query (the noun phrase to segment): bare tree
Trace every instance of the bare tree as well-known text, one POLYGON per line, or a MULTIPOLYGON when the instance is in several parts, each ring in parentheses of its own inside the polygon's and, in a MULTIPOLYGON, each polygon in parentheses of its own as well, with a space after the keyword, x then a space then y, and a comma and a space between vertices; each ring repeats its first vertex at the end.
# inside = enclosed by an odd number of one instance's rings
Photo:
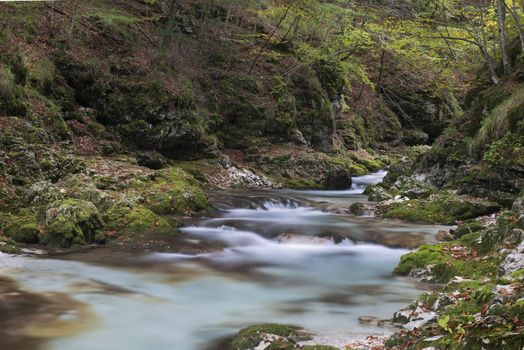
POLYGON ((284 13, 280 19, 277 25, 273 31, 269 36, 261 47, 257 55, 253 61, 251 65, 249 70, 249 74, 251 74, 256 65, 258 60, 261 56, 269 44, 271 40, 279 29, 284 21, 288 15, 293 5, 295 4, 296 0, 295 0, 290 1, 290 2, 286 8, 284 13))
MULTIPOLYGON (((521 49, 521 50, 524 54, 524 28, 520 20, 519 14, 518 13, 518 9, 515 0, 512 1, 512 6, 506 5, 507 10, 510 14, 514 20, 517 31, 518 31, 521 49)), ((523 2, 523 9, 524 7, 524 0, 523 2)))
POLYGON ((505 0, 497 0, 497 17, 499 36, 499 40, 500 48, 504 70, 507 74, 510 71, 511 67, 507 44, 506 35, 506 7, 505 0))

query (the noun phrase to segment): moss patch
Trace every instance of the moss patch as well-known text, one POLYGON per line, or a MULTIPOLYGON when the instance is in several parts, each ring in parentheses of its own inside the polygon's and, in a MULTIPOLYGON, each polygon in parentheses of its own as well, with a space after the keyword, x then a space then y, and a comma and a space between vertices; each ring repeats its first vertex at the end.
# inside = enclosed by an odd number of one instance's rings
POLYGON ((416 251, 402 256, 399 265, 395 268, 395 272, 402 275, 407 275, 413 272, 417 269, 429 269, 430 273, 434 278, 435 282, 443 283, 447 282, 455 276, 459 276, 469 278, 480 278, 486 276, 492 276, 496 274, 500 261, 500 257, 490 257, 483 259, 476 259, 476 251, 460 246, 447 243, 436 245, 423 245, 416 251))
POLYGON ((449 225, 453 224, 458 220, 465 220, 475 218, 479 216, 491 214, 501 209, 499 204, 471 197, 459 196, 448 194, 432 195, 429 199, 413 200, 394 204, 385 212, 385 217, 390 218, 396 218, 419 223, 447 224, 449 225))
POLYGON ((97 242, 102 242, 104 238, 101 230, 104 225, 97 208, 90 202, 72 199, 68 199, 54 202, 48 206, 43 214, 44 234, 42 237, 42 243, 64 247, 69 247, 73 245, 82 245, 97 242))
POLYGON ((7 237, 0 236, 0 251, 1 253, 10 254, 19 254, 21 253, 21 249, 17 243, 13 240, 7 237))
POLYGON ((173 226, 169 223, 167 219, 146 208, 138 207, 131 210, 124 216, 118 219, 117 222, 111 224, 109 227, 115 230, 120 230, 125 233, 135 233, 158 232, 167 232, 173 230, 173 226))
POLYGON ((189 215, 198 211, 206 209, 210 206, 205 193, 194 178, 180 168, 172 167, 159 172, 154 182, 135 184, 135 188, 144 196, 146 203, 146 207, 158 215, 189 215))
POLYGON ((34 215, 32 216, 25 216, 17 218, 9 223, 5 229, 5 235, 17 242, 22 243, 39 243, 39 229, 34 215))
POLYGON ((274 324, 261 324, 248 327, 241 330, 232 342, 232 348, 236 350, 248 350, 258 346, 263 339, 263 334, 273 334, 284 338, 297 339, 299 335, 298 328, 296 327, 274 324))

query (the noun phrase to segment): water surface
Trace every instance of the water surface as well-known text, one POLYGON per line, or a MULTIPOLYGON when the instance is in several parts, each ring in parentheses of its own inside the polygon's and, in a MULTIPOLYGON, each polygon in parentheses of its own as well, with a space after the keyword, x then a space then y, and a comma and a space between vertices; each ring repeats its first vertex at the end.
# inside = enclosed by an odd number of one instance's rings
POLYGON ((421 287, 411 280, 394 276, 391 272, 406 248, 430 241, 440 227, 404 224, 370 218, 363 218, 326 210, 330 206, 348 207, 352 201, 366 200, 361 194, 366 185, 378 182, 384 176, 383 172, 355 179, 353 188, 346 191, 299 191, 217 192, 210 196, 217 209, 213 216, 188 223, 181 231, 186 239, 220 247, 201 254, 114 252, 110 249, 87 252, 76 258, 59 259, 0 256, 0 274, 12 276, 25 288, 36 291, 60 291, 88 305, 96 317, 88 330, 68 337, 52 339, 49 343, 50 350, 119 350, 167 349, 201 350, 250 324, 272 322, 301 326, 315 333, 326 342, 341 346, 356 337, 371 333, 380 334, 389 333, 391 329, 359 322, 360 316, 373 316, 378 320, 389 319, 393 312, 411 301, 421 292, 421 287))

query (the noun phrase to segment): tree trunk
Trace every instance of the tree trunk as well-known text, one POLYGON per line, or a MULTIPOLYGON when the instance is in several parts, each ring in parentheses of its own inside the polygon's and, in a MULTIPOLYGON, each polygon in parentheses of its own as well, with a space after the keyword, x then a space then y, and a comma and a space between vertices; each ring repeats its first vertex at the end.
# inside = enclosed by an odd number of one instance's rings
POLYGON ((497 18, 499 33, 500 48, 502 56, 503 65, 505 73, 508 73, 510 69, 510 60, 507 46, 506 35, 506 27, 505 29, 506 21, 506 9, 505 0, 497 0, 497 18))
POLYGON ((509 5, 505 5, 508 11, 514 20, 519 36, 520 44, 521 46, 521 50, 524 54, 524 29, 520 20, 515 2, 514 0, 513 3, 513 8, 509 7, 509 5))
POLYGON ((489 69, 492 82, 496 85, 500 84, 499 83, 499 79, 496 72, 494 63, 489 54, 486 50, 488 49, 481 46, 479 46, 479 48, 481 52, 484 57, 489 69))

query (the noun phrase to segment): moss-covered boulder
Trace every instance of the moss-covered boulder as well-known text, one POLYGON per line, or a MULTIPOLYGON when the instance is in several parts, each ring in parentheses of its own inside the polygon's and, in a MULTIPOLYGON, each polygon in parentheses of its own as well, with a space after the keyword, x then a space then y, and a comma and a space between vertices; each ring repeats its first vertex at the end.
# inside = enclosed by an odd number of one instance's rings
POLYGON ((469 220, 465 222, 461 222, 456 229, 452 232, 454 236, 454 237, 459 238, 463 237, 464 235, 472 233, 477 232, 483 229, 484 227, 480 222, 473 220, 469 220))
POLYGON ((21 253, 21 249, 19 245, 13 240, 7 237, 0 236, 0 253, 11 254, 19 254, 21 253))
POLYGON ((250 350, 255 348, 264 342, 271 344, 269 349, 294 349, 296 342, 300 337, 300 333, 297 327, 274 324, 262 324, 258 325, 255 325, 242 329, 234 338, 231 344, 231 348, 235 350, 250 350))
POLYGON ((68 199, 53 202, 46 207, 42 217, 42 221, 44 228, 44 232, 41 241, 46 244, 63 247, 69 247, 73 245, 81 245, 104 241, 104 237, 102 230, 104 223, 98 210, 93 203, 84 200, 68 199))
POLYGON ((134 186, 144 195, 146 207, 159 215, 189 215, 198 211, 208 208, 209 204, 207 196, 196 180, 190 175, 180 168, 172 167, 158 172, 155 181, 147 183, 141 183, 134 186))
POLYGON ((416 179, 412 177, 404 176, 399 176, 396 180, 392 187, 392 189, 401 195, 407 197, 411 199, 420 199, 429 197, 431 194, 436 192, 436 189, 432 186, 426 183, 416 179))
POLYGON ((368 200, 376 202, 380 202, 393 199, 393 195, 388 192, 387 190, 380 186, 376 185, 370 185, 372 186, 368 186, 364 192, 364 194, 368 195, 368 200))
POLYGON ((167 232, 173 231, 174 227, 165 216, 163 217, 144 207, 137 207, 128 210, 125 214, 122 213, 118 215, 115 221, 108 223, 107 228, 111 230, 115 230, 119 233, 131 234, 140 233, 167 232))
POLYGON ((412 222, 421 223, 443 224, 452 225, 458 220, 463 220, 472 219, 477 217, 494 213, 501 209, 499 204, 478 198, 466 196, 459 196, 446 193, 433 195, 426 199, 416 199, 392 204, 385 213, 385 217, 390 218, 396 218, 412 222))
POLYGON ((39 243, 39 230, 36 219, 35 215, 29 215, 16 218, 9 223, 4 230, 4 234, 8 237, 19 243, 25 243, 32 244, 39 243))
POLYGON ((466 278, 480 278, 496 274, 501 259, 497 257, 482 259, 476 259, 476 250, 470 247, 458 245, 454 245, 450 243, 443 243, 436 245, 426 245, 422 246, 416 251, 402 256, 399 265, 395 268, 395 272, 401 275, 411 275, 422 280, 441 283, 446 283, 454 277, 459 276, 466 278))
POLYGON ((47 204, 53 202, 59 199, 61 195, 58 189, 51 183, 47 181, 37 181, 26 191, 25 202, 29 204, 40 204, 38 205, 47 204))

